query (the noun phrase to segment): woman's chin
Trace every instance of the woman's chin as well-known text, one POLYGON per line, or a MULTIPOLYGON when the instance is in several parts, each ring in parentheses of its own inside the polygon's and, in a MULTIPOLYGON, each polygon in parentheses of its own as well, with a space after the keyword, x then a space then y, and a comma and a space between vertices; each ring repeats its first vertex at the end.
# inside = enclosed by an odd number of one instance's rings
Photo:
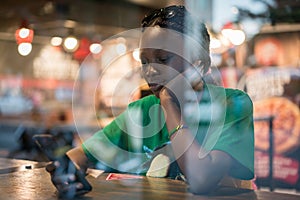
POLYGON ((149 84, 150 89, 154 95, 158 98, 159 98, 160 94, 159 96, 161 89, 164 87, 162 85, 154 84, 150 85, 149 84))
POLYGON ((158 99, 159 97, 159 95, 160 91, 152 90, 151 89, 152 94, 156 96, 158 99))

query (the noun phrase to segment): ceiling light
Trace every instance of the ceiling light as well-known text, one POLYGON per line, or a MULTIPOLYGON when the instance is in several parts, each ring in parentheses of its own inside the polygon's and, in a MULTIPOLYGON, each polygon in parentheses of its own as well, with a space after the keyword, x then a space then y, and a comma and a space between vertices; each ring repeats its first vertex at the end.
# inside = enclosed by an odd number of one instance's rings
POLYGON ((72 52, 76 51, 79 45, 78 40, 73 36, 69 36, 64 40, 63 45, 64 49, 68 52, 72 52))
POLYGON ((18 53, 23 56, 25 56, 29 55, 32 50, 32 44, 30 43, 22 43, 18 45, 18 53))

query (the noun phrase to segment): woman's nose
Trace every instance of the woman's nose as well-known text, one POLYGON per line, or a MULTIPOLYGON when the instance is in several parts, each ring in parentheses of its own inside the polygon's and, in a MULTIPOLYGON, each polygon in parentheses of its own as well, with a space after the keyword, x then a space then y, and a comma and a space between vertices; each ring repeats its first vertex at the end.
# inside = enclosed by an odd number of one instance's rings
POLYGON ((158 71, 151 65, 148 65, 145 67, 144 68, 143 72, 144 70, 144 75, 147 76, 151 76, 159 74, 158 73, 158 71))

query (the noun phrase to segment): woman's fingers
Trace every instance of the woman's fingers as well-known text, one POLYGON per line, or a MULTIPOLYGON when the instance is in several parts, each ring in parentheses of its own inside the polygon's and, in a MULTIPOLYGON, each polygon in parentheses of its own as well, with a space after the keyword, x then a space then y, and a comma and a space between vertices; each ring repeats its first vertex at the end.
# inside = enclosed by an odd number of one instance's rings
MULTIPOLYGON (((51 176, 51 180, 53 184, 57 189, 59 193, 60 196, 71 198, 82 195, 90 191, 90 189, 86 189, 84 183, 81 183, 81 179, 80 177, 81 171, 76 172, 76 168, 74 164, 70 161, 64 159, 60 159, 53 162, 52 162, 46 166, 46 170, 51 176), (79 177, 76 176, 78 175, 79 177)), ((84 176, 84 174, 81 175, 84 176)))
POLYGON ((61 196, 73 197, 77 195, 81 195, 81 193, 86 193, 81 191, 83 188, 84 187, 82 183, 76 181, 76 178, 74 174, 66 174, 64 175, 54 176, 52 179, 53 184, 55 185, 59 192, 61 196))
POLYGON ((62 174, 60 175, 54 175, 52 179, 53 183, 56 185, 64 184, 68 184, 73 182, 76 181, 76 177, 75 174, 62 174))
POLYGON ((58 188, 59 194, 60 196, 67 197, 68 199, 72 198, 76 196, 78 196, 85 193, 85 191, 82 191, 83 185, 80 183, 75 182, 73 183, 57 185, 57 190, 58 188))
POLYGON ((204 85, 202 80, 200 79, 197 80, 193 82, 192 81, 192 86, 193 90, 198 91, 202 91, 203 87, 203 85, 204 85))

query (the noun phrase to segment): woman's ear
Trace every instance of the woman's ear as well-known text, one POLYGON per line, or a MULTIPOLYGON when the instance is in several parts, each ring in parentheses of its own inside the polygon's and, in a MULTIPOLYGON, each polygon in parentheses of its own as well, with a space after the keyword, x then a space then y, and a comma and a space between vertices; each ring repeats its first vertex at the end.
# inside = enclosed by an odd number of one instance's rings
POLYGON ((199 67, 201 65, 202 61, 201 60, 197 60, 195 61, 191 64, 195 67, 199 67))
POLYGON ((192 66, 196 69, 198 73, 201 77, 205 74, 204 63, 203 64, 202 60, 199 59, 195 61, 192 63, 192 66))

